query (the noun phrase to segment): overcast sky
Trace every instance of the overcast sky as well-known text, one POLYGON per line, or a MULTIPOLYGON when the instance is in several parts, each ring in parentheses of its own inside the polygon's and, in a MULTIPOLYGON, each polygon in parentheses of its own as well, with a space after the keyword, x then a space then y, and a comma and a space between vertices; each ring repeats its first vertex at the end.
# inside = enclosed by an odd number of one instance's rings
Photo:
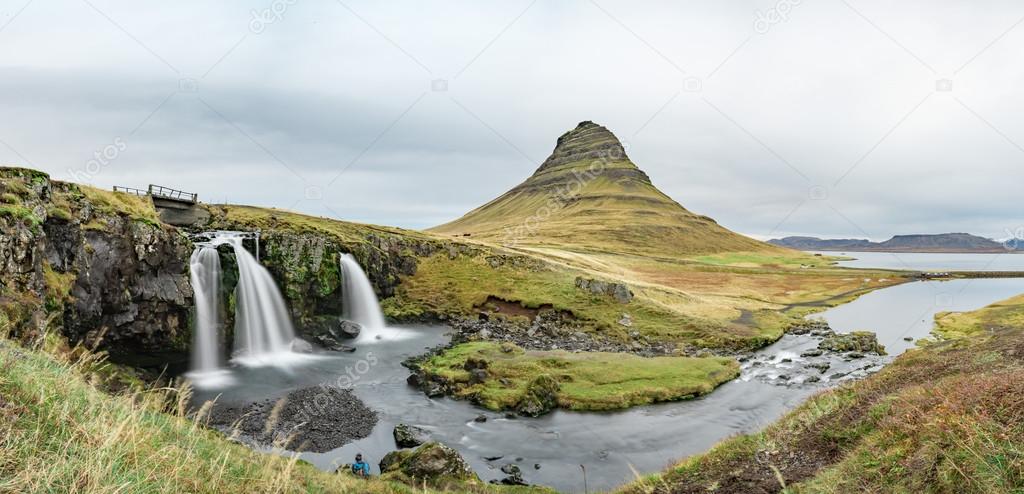
POLYGON ((1024 5, 1017 1, 930 1, 846 0, 629 2, 616 0, 400 2, 282 0, 205 2, 151 2, 92 0, 1 0, 0 15, 0 162, 41 168, 56 177, 102 186, 164 184, 199 193, 201 200, 273 206, 356 221, 421 228, 451 220, 526 179, 553 148, 556 138, 582 120, 594 120, 616 133, 659 188, 694 212, 710 215, 728 228, 761 238, 795 234, 887 238, 893 234, 965 231, 1001 239, 1024 228, 1021 186, 1024 181, 1024 5))

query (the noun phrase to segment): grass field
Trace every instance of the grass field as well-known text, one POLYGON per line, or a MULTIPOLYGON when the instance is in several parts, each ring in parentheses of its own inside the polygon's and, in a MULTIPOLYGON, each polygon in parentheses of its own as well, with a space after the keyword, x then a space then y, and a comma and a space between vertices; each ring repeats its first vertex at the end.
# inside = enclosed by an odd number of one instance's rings
POLYGON ((525 351, 517 347, 490 342, 474 342, 460 345, 423 363, 421 368, 429 374, 441 376, 460 387, 457 397, 472 398, 476 403, 493 410, 513 410, 528 393, 531 384, 538 376, 547 375, 558 383, 557 403, 561 408, 594 411, 618 409, 657 402, 690 398, 711 392, 715 387, 737 376, 740 368, 733 358, 712 358, 664 357, 646 358, 625 354, 592 352, 574 353, 563 351, 525 351), (486 362, 489 376, 483 383, 471 384, 465 365, 469 359, 486 362))

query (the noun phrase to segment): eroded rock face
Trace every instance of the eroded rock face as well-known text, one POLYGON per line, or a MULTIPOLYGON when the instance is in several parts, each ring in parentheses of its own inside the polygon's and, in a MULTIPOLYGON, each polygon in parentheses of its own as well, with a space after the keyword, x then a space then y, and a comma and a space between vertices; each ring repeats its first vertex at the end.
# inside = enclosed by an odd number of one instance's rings
MULTIPOLYGON (((538 172, 557 167, 564 164, 588 160, 605 159, 610 156, 619 160, 627 159, 625 149, 615 135, 606 128, 591 121, 583 121, 574 129, 565 133, 558 138, 556 146, 552 153, 539 168, 538 172)), ((643 179, 650 181, 644 174, 643 179)))
MULTIPOLYGON (((22 302, 0 296, 0 305, 19 304, 28 315, 21 322, 45 320, 51 329, 55 323, 72 344, 79 343, 109 351, 112 360, 139 366, 161 366, 167 363, 187 360, 190 339, 189 316, 192 305, 192 292, 188 277, 188 259, 192 247, 186 236, 173 227, 161 225, 150 218, 133 217, 131 213, 114 205, 95 203, 77 185, 51 181, 46 173, 14 168, 0 168, 0 189, 6 205, 5 213, 0 215, 0 265, 3 293, 22 297, 22 302), (37 300, 35 304, 26 304, 23 300, 37 300)), ((46 329, 37 324, 15 324, 14 335, 23 336, 46 329)))
POLYGON ((64 311, 64 329, 70 339, 110 350, 112 357, 137 365, 146 366, 160 365, 161 360, 184 358, 171 357, 169 353, 186 352, 190 343, 189 317, 193 303, 187 263, 192 247, 186 237, 171 227, 156 226, 120 217, 102 219, 107 227, 102 230, 89 229, 81 232, 78 243, 70 245, 58 243, 54 249, 71 251, 70 269, 77 274, 70 292, 73 301, 64 311))

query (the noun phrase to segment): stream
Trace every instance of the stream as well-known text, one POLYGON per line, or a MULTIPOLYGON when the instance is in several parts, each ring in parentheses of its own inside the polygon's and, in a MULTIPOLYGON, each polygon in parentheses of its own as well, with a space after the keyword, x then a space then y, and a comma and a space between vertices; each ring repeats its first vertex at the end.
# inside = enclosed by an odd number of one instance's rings
POLYGON ((811 316, 826 320, 837 333, 861 329, 875 331, 891 356, 848 359, 831 353, 818 357, 800 357, 803 352, 816 347, 821 338, 811 335, 789 335, 743 360, 741 377, 723 385, 709 395, 694 400, 636 407, 625 411, 602 413, 557 411, 539 418, 504 418, 504 414, 483 410, 468 403, 445 398, 431 399, 405 383, 409 373, 400 362, 447 341, 445 326, 402 326, 391 328, 381 341, 362 342, 354 353, 316 353, 286 367, 231 367, 235 384, 221 390, 196 390, 196 403, 216 398, 221 403, 242 403, 281 396, 295 389, 335 382, 341 374, 350 377, 355 394, 380 415, 380 420, 370 436, 328 453, 302 453, 301 458, 331 472, 361 452, 377 472, 376 462, 395 448, 391 430, 399 422, 426 428, 432 438, 458 449, 484 481, 503 478, 500 468, 509 462, 519 465, 527 482, 549 486, 566 493, 584 492, 583 464, 590 492, 611 490, 644 474, 659 471, 683 457, 705 451, 728 436, 760 430, 816 392, 843 381, 860 378, 878 370, 892 358, 915 344, 904 340, 928 337, 935 312, 971 310, 1024 292, 1023 279, 974 279, 968 280, 915 282, 872 292, 848 304, 811 316), (484 423, 473 421, 479 414, 488 417, 484 423))

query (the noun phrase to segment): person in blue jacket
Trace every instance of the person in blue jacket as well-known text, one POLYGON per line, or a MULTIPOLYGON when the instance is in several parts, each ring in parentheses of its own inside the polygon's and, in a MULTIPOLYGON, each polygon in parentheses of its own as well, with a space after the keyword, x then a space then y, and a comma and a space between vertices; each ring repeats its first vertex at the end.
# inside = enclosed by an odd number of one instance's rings
POLYGON ((357 454, 355 458, 355 462, 351 466, 352 473, 357 476, 367 478, 370 474, 370 465, 363 461, 362 454, 357 454))

